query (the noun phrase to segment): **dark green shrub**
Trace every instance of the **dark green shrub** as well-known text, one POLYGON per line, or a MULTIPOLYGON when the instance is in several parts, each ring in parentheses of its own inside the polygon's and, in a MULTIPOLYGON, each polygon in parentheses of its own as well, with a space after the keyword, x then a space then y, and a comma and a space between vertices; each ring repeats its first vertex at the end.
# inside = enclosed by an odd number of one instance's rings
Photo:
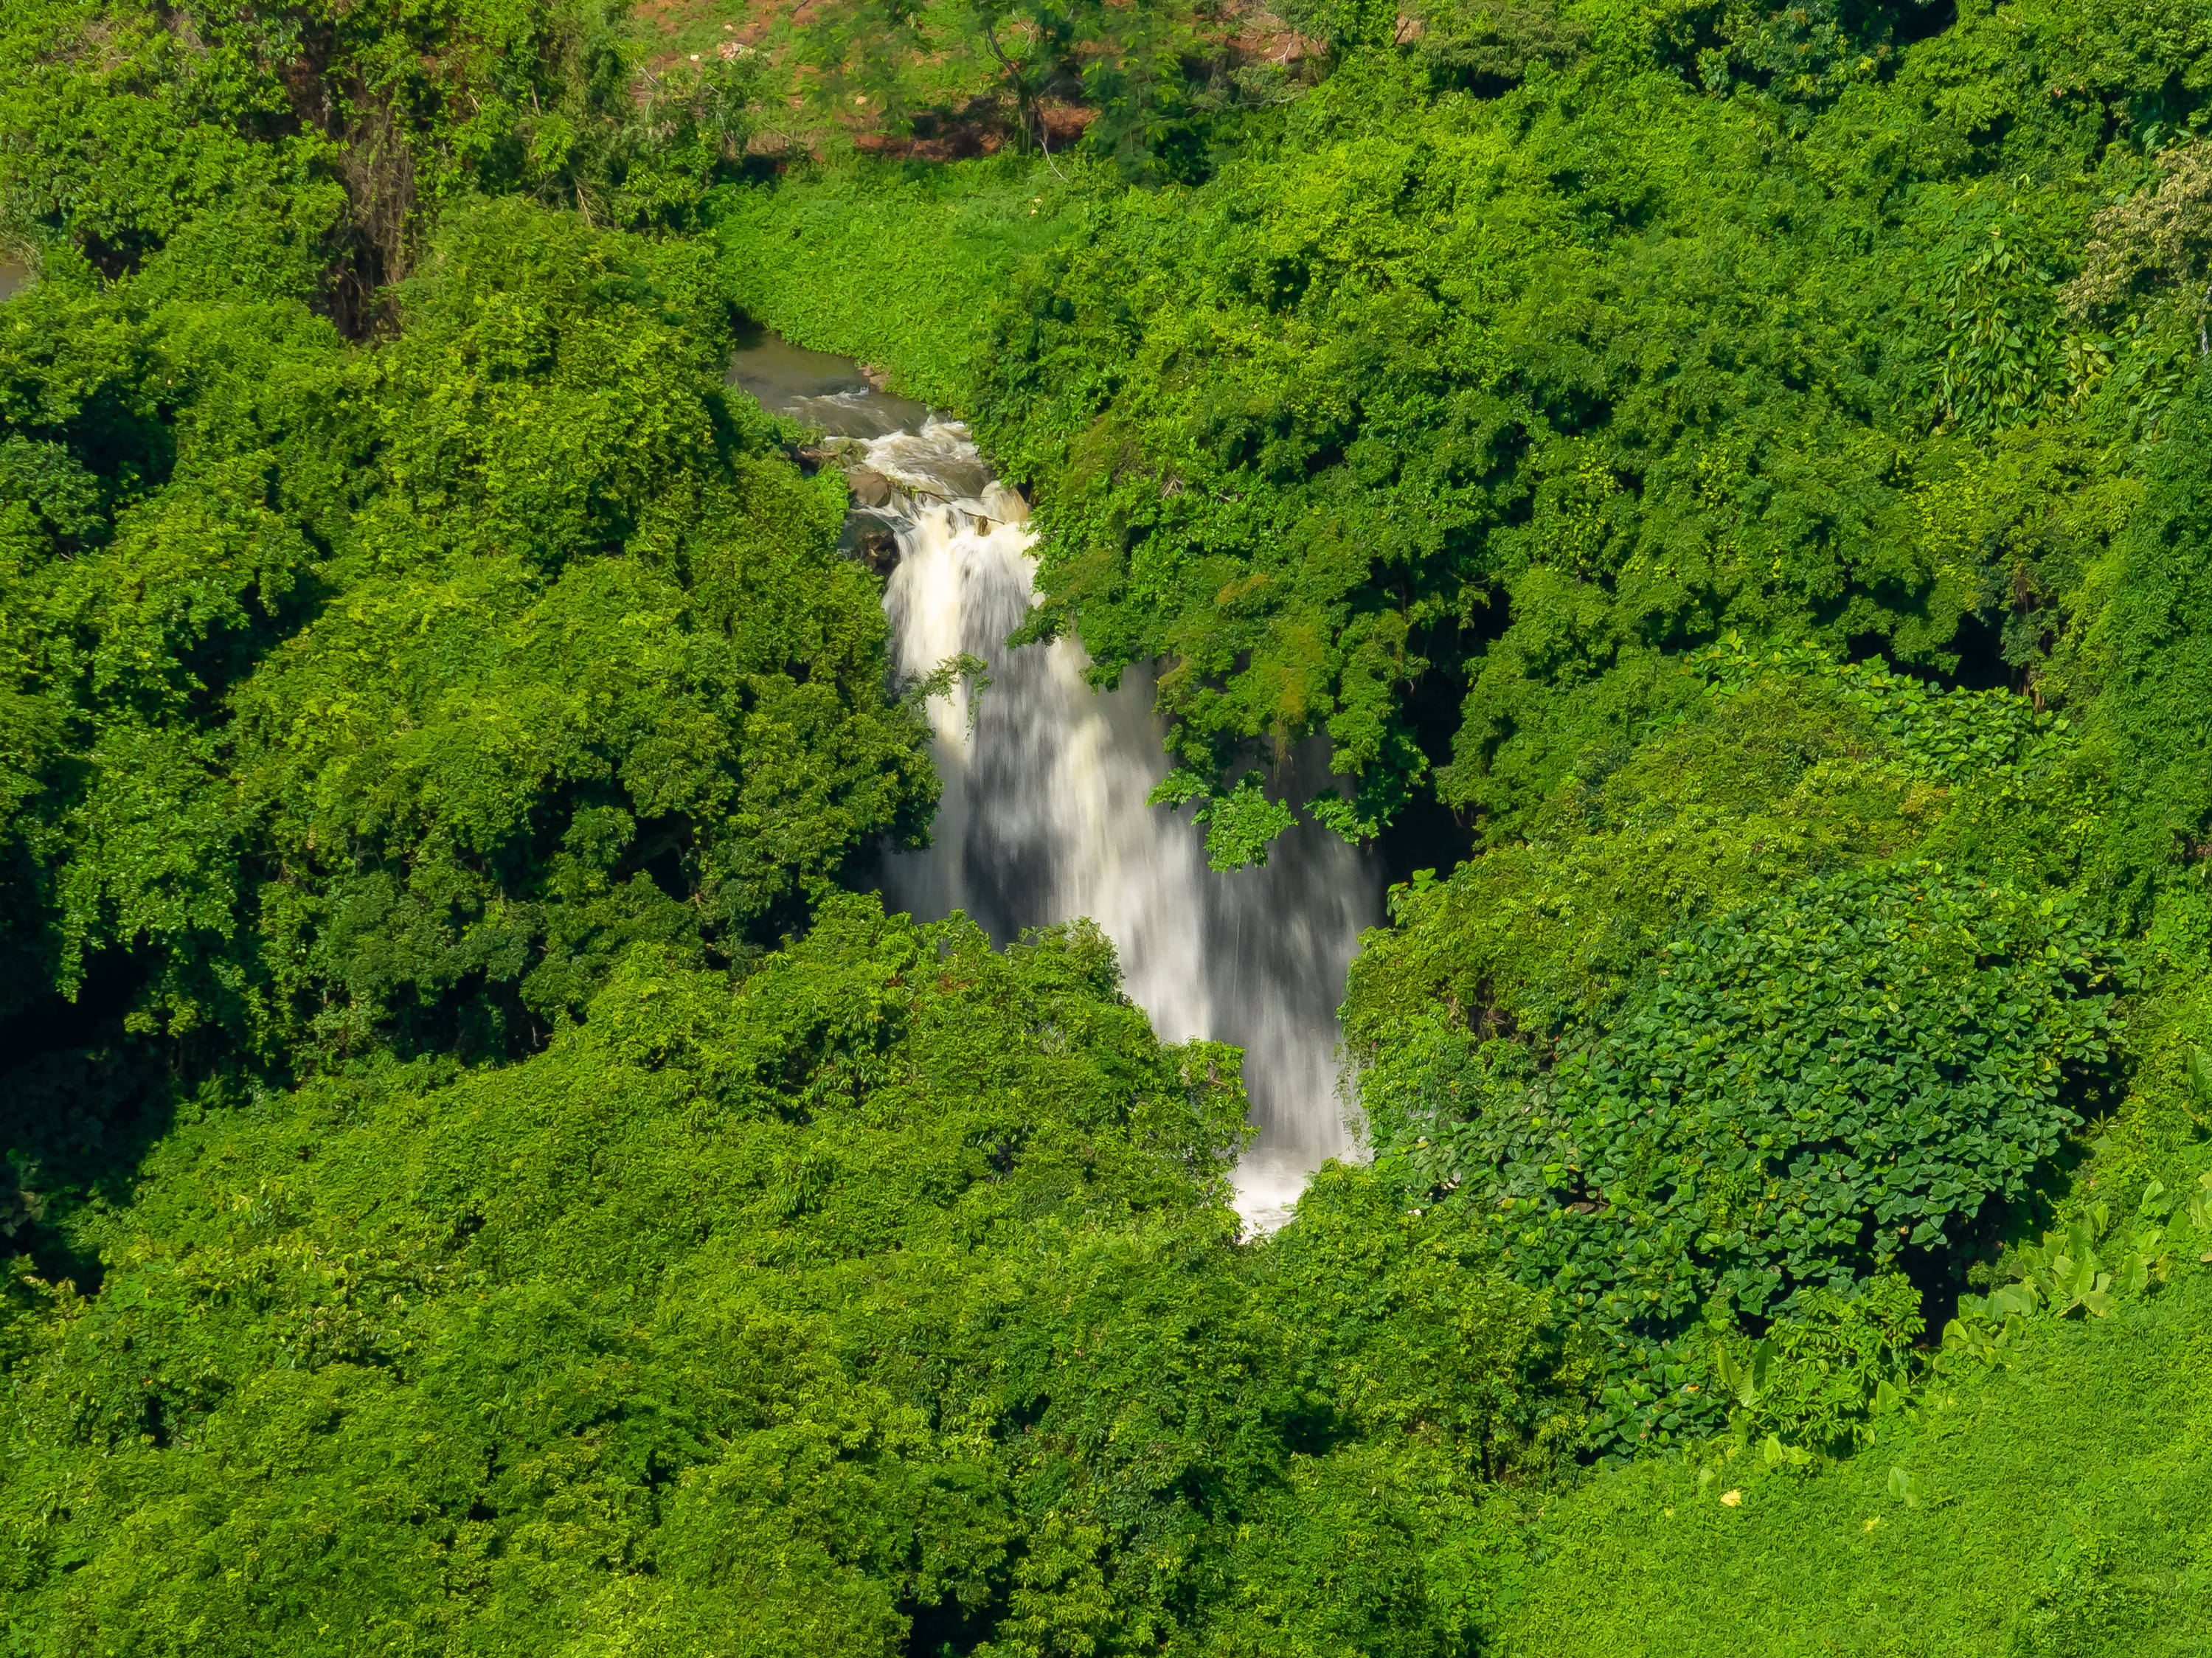
MULTIPOLYGON (((1504 1269, 1610 1333, 1620 1367, 1667 1375, 1680 1339, 1713 1304, 1757 1321, 1798 1311, 1812 1289, 1844 1292, 1902 1264, 1941 1274, 1997 1211, 2018 1199, 2097 1096, 2117 1042, 2112 969, 2105 943, 2068 902, 1911 867, 1820 879, 1680 938, 1659 957, 1642 993, 1610 1026, 1571 1033, 1553 1054, 1438 1026, 1382 1057, 1367 1076, 1364 1096, 1379 1145, 1402 1163, 1427 1203, 1485 1234, 1504 1269)), ((1619 1448, 1712 1419, 1674 1380, 1674 1402, 1617 1394, 1607 1442, 1619 1448)))

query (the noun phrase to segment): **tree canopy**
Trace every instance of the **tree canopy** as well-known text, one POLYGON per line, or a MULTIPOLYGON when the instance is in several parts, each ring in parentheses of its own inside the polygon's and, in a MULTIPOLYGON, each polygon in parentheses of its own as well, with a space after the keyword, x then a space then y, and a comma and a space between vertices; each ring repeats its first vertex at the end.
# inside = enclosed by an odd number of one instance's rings
POLYGON ((2212 772, 2206 744, 2212 22, 2182 1, 1655 0, 1066 5, 834 0, 779 19, 714 3, 630 16, 580 0, 25 0, 0 18, 0 250, 28 284, 0 301, 0 1636, 9 1653, 853 1654, 1001 1658, 2202 1650, 2207 1626, 2204 1268, 2212 1256, 2212 772), (1310 816, 1394 872, 1343 1003, 1343 1100, 1361 1139, 1260 1236, 1231 1207, 1248 1108, 1235 1048, 1160 1041, 1098 927, 1075 917, 996 945, 970 920, 886 914, 877 860, 927 842, 939 790, 921 701, 951 672, 893 675, 878 571, 848 553, 838 452, 735 388, 730 352, 763 324, 961 416, 1036 509, 1038 600, 1018 638, 1074 637, 1099 682, 1152 675, 1175 768, 1144 811, 1192 811, 1224 870, 1310 816), (1286 799, 1276 762, 1325 743, 1341 787, 1286 799))
POLYGON ((2111 457, 2157 428, 2198 354, 2183 232, 2127 231, 2106 210, 2114 197, 2193 203, 2147 118, 2202 76, 2203 21, 2192 10, 2017 4, 1895 52, 1913 7, 1825 15, 1793 44, 1788 16, 1744 7, 1704 52, 1620 31, 1649 17, 1634 7, 1572 9, 1513 86, 1436 87, 1442 28, 1407 55, 1362 54, 1200 187, 1083 200, 1068 238, 1030 265, 982 366, 975 406, 994 451, 1037 492, 1044 537, 1037 633, 1073 629, 1109 681, 1133 662, 1162 659, 1161 701, 1195 790, 1232 785, 1252 754, 1326 732, 1352 804, 1314 803, 1324 820, 1368 835, 1426 794, 1504 829, 1589 738, 1583 720, 1627 658, 1705 644, 1731 629, 2046 688, 2069 592, 2111 530, 2111 457), (2110 253, 2069 291, 2095 226, 2172 252, 2110 253), (2080 307, 2122 282, 2119 260, 2147 280, 2091 317, 2080 307), (1455 718, 1431 683, 1463 683, 1455 718))

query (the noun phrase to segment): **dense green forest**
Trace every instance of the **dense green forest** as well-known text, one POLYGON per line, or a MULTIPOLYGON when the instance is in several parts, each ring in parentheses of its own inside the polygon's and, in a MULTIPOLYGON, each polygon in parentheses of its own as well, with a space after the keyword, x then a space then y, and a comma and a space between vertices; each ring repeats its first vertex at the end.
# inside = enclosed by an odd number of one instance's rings
POLYGON ((14 1654, 1140 1655, 2180 1654, 2212 1649, 2212 18, 2200 0, 11 0, 1 15, 0 710, 0 1651, 14 1654), (1280 1231, 1240 1230, 1230 1176, 1249 1132, 1237 1049, 1158 1039, 1101 931, 1078 919, 998 948, 972 923, 885 913, 877 860, 928 841, 940 789, 924 706, 948 681, 892 672, 879 574, 840 550, 848 492, 808 432, 734 389, 728 355, 752 325, 879 367, 896 389, 957 413, 1036 511, 1038 598, 1023 639, 1079 638, 1099 685, 1154 669, 1173 766, 1148 809, 1194 818, 1224 872, 1312 817, 1401 875, 1351 976, 1344 1062, 1369 1157, 1322 1169, 1280 1231), (1286 794, 1285 756, 1325 738, 1340 789, 1286 794))

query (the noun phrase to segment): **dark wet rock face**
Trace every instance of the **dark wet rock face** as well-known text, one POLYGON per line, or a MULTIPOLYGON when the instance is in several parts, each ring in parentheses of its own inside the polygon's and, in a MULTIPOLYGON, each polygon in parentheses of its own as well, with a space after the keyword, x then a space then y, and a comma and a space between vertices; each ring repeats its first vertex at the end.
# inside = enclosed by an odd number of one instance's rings
POLYGON ((896 531, 887 524, 856 518, 847 531, 850 556, 866 564, 879 576, 888 577, 900 561, 900 548, 896 531))

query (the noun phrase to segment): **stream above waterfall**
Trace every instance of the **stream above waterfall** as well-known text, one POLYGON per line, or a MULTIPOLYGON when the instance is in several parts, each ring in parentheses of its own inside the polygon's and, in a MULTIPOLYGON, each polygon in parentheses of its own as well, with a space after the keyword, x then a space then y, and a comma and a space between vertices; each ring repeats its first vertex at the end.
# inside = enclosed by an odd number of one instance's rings
MULTIPOLYGON (((921 675, 964 651, 988 662, 992 683, 972 708, 967 686, 927 705, 944 791, 931 848, 884 859, 885 899, 925 920, 963 910, 1003 945, 1028 928, 1087 915, 1115 942, 1127 991, 1165 1041, 1207 1038, 1241 1046, 1255 1137, 1236 1170, 1237 1211, 1255 1230, 1279 1225, 1316 1168, 1355 1151, 1338 1091, 1339 1003, 1361 930, 1381 920, 1381 874, 1376 862, 1317 824, 1304 823, 1273 846, 1267 866, 1222 874, 1209 868, 1199 827, 1146 799, 1168 768, 1151 673, 1132 668, 1112 691, 1096 690, 1084 676, 1089 660, 1073 638, 1011 651, 1005 642, 1032 604, 1034 562, 1025 503, 994 477, 963 426, 879 391, 858 364, 763 335, 733 357, 730 380, 769 407, 822 429, 856 486, 848 545, 869 535, 896 543, 884 598, 897 671, 921 675)), ((1274 784, 1295 799, 1327 785, 1325 747, 1310 742, 1279 767, 1274 784)))

